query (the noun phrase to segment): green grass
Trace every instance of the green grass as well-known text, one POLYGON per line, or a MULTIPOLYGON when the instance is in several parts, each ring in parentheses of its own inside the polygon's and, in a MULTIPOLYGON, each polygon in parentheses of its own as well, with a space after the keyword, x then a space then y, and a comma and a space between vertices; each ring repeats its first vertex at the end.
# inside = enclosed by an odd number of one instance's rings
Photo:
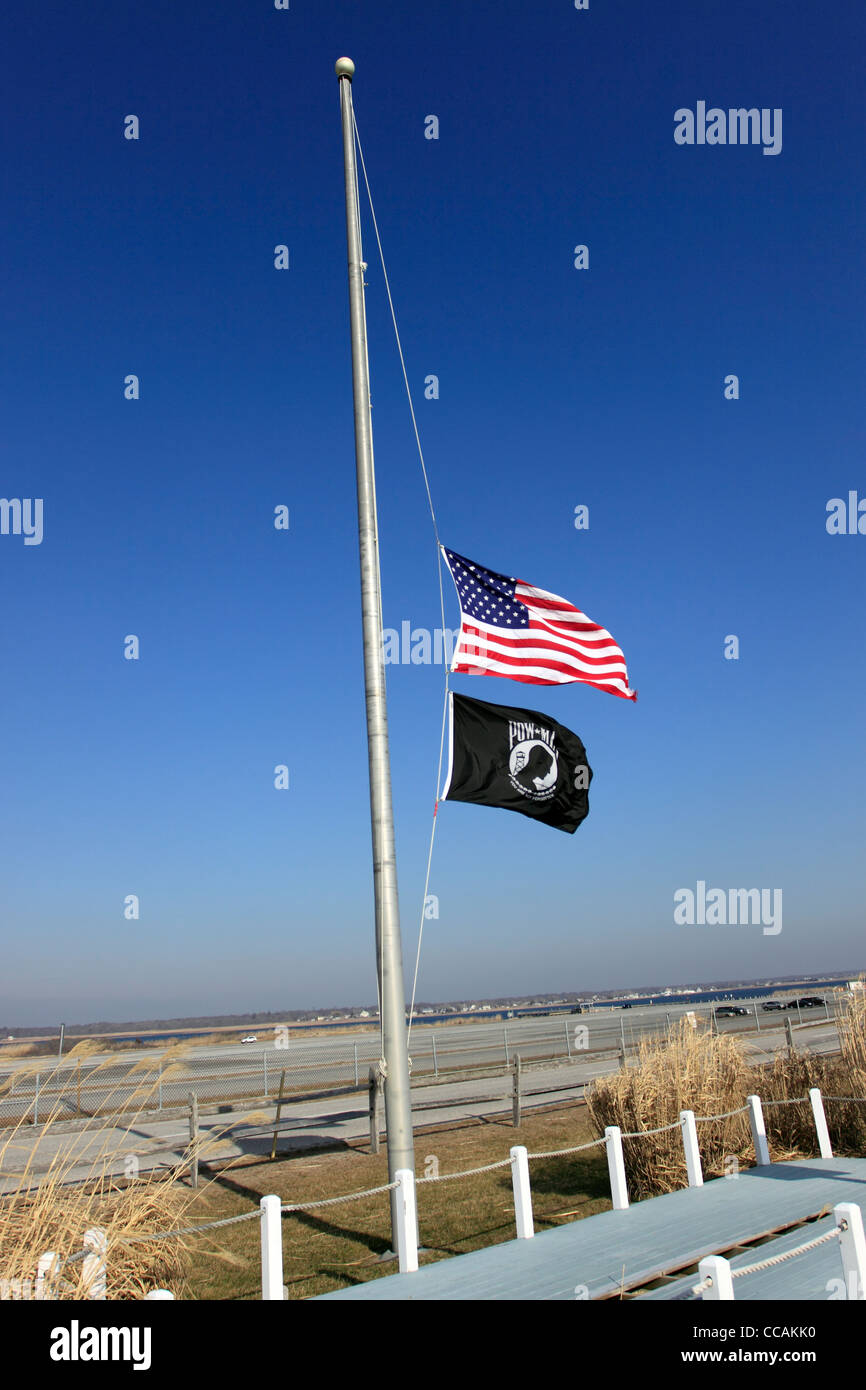
MULTIPOLYGON (((390 1217, 387 1193, 374 1197, 283 1218, 284 1279, 291 1299, 304 1299, 396 1272, 396 1262, 379 1259, 390 1247, 390 1217)), ((304 1152, 272 1162, 264 1159, 235 1163, 207 1180, 184 1217, 191 1224, 256 1209, 261 1195, 277 1193, 285 1203, 312 1200, 376 1186, 388 1182, 385 1153, 373 1157, 360 1145, 330 1152, 304 1152)), ((422 1185, 417 1191, 423 1264, 515 1238, 510 1169, 506 1169, 448 1183, 422 1185)), ((592 1138, 585 1107, 574 1104, 526 1117, 517 1131, 508 1120, 485 1120, 415 1135, 416 1173, 420 1179, 437 1162, 441 1175, 507 1158, 512 1144, 523 1143, 532 1153, 580 1144, 592 1138)), ((260 1238, 258 1222, 251 1221, 186 1239, 188 1262, 182 1297, 201 1300, 260 1299, 260 1238)), ((610 1208, 607 1168, 603 1149, 531 1164, 536 1230, 544 1230, 610 1208)))

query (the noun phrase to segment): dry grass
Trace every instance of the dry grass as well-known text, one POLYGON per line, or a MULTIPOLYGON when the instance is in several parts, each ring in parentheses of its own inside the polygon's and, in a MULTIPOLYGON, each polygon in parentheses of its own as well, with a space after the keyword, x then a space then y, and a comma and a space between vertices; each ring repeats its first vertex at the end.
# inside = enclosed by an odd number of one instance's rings
MULTIPOLYGON (((825 1097, 866 1097, 866 1000, 855 997, 840 1025, 841 1055, 822 1056, 801 1048, 793 1053, 780 1053, 771 1065, 757 1065, 749 1056, 752 1049, 729 1034, 714 1036, 709 1030, 693 1030, 684 1019, 668 1039, 642 1039, 634 1068, 597 1080, 587 1091, 587 1104, 596 1134, 603 1134, 605 1126, 618 1125, 625 1134, 646 1131, 677 1122, 681 1110, 690 1109, 699 1117, 720 1114, 743 1107, 748 1094, 758 1094, 763 1100, 767 1135, 775 1161, 817 1154, 817 1140, 807 1092, 817 1086, 825 1097), (779 1105, 772 1102, 804 1097, 802 1104, 779 1105)), ((686 1184, 687 1176, 680 1130, 674 1129, 664 1134, 624 1140, 624 1153, 631 1195, 641 1198, 674 1190, 686 1184)), ((737 1115, 717 1122, 697 1124, 704 1177, 717 1177, 731 1170, 733 1160, 742 1167, 755 1162, 748 1115, 737 1115)), ((866 1141, 866 1106, 827 1100, 825 1106, 834 1153, 862 1155, 866 1141)))
POLYGON ((12 1286, 34 1281, 40 1255, 53 1250, 61 1262, 60 1279, 52 1282, 53 1296, 61 1300, 80 1300, 89 1297, 84 1261, 62 1264, 82 1250, 84 1233, 94 1227, 104 1230, 107 1241, 107 1298, 118 1300, 140 1299, 152 1288, 169 1288, 177 1294, 183 1287, 184 1251, 177 1241, 140 1241, 134 1244, 132 1239, 177 1225, 190 1195, 166 1176, 151 1176, 122 1187, 107 1176, 80 1187, 66 1187, 58 1173, 32 1192, 19 1192, 0 1199, 0 1267, 3 1279, 12 1286))
MULTIPOLYGON (((740 1045, 728 1033, 715 1036, 709 1031, 693 1030, 685 1019, 668 1039, 642 1039, 635 1067, 598 1080, 587 1091, 587 1105, 596 1134, 603 1134, 607 1125, 618 1125, 625 1134, 645 1131, 677 1122, 682 1109, 691 1109, 698 1115, 722 1114, 743 1104, 746 1096, 754 1089, 752 1074, 740 1045)), ((636 1198, 672 1191, 687 1184, 681 1132, 678 1128, 659 1135, 623 1141, 630 1193, 636 1198)), ((699 1139, 705 1176, 722 1176, 732 1155, 741 1163, 748 1163, 750 1133, 747 1116, 734 1116, 713 1125, 699 1125, 699 1139)))
MULTIPOLYGON (((768 1101, 806 1095, 815 1086, 821 1090, 834 1153, 858 1156, 866 1152, 866 1104, 841 1103, 829 1097, 866 1097, 866 998, 859 992, 850 1003, 845 1017, 839 1021, 840 1054, 827 1056, 805 1050, 778 1055, 772 1066, 761 1068, 754 1090, 768 1101)), ((767 1114, 767 1135, 781 1147, 799 1154, 815 1153, 816 1140, 810 1105, 769 1106, 767 1114)))
MULTIPOLYGON (((150 1174, 131 1180, 113 1178, 109 1172, 117 1137, 109 1130, 96 1151, 85 1153, 90 1179, 83 1183, 73 1181, 73 1169, 83 1161, 81 1132, 60 1139, 59 1122, 68 1115, 62 1091, 53 1096, 53 1109, 37 1134, 32 1134, 26 1116, 5 1132, 0 1148, 0 1174, 15 1183, 0 1200, 0 1297, 21 1297, 21 1289, 32 1288, 40 1255, 52 1250, 61 1262, 82 1251, 84 1232, 93 1227, 104 1230, 107 1240, 107 1298, 135 1300, 154 1287, 183 1288, 184 1251, 177 1241, 156 1242, 131 1239, 178 1225, 192 1196, 175 1182, 175 1173, 150 1174), (27 1153, 23 1166, 17 1173, 12 1171, 17 1151, 27 1153)), ((53 1287, 54 1296, 62 1300, 88 1298, 84 1262, 80 1260, 63 1265, 53 1287)), ((143 1108, 152 1097, 153 1080, 143 1076, 138 1097, 143 1108)), ((94 1049, 83 1043, 79 1056, 94 1049)))
POLYGON ((862 1095, 866 1094, 866 990, 861 989, 854 994, 848 1008, 846 1015, 840 1024, 841 1051, 843 1060, 849 1071, 852 1085, 858 1087, 853 1094, 862 1095))

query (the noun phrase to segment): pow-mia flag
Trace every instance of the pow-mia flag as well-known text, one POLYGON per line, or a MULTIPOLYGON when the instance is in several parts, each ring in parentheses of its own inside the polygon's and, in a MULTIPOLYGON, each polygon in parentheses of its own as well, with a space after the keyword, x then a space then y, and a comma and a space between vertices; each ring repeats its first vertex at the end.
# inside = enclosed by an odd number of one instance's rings
POLYGON ((461 801, 516 811, 572 834, 588 814, 588 786, 593 774, 588 765, 584 745, 578 736, 545 714, 534 710, 501 706, 451 693, 449 767, 441 800, 461 801))

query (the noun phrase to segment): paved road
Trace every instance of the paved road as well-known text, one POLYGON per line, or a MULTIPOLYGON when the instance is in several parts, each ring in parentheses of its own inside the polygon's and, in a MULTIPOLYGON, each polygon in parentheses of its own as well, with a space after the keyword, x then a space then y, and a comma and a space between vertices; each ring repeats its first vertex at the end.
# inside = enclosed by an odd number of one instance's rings
MULTIPOLYGON (((581 1025, 587 1026, 593 1039, 599 1035, 635 1037, 641 1032, 661 1031, 691 1008, 700 1018, 709 1019, 713 1006, 678 1003, 674 996, 669 1003, 625 1009, 594 1009, 579 1016, 565 1013, 527 1018, 487 1020, 481 1015, 465 1015, 455 1023, 430 1025, 416 1020, 413 1025, 410 1050, 419 1058, 432 1058, 432 1041, 435 1037, 437 1053, 471 1053, 474 1064, 482 1061, 482 1055, 503 1049, 507 1040, 549 1036, 561 1040, 562 1050, 566 1049, 566 1033, 581 1025)), ((143 1057, 155 1060, 181 1056, 188 1061, 211 1060, 249 1063, 252 1055, 260 1056, 264 1050, 282 1066, 291 1058, 292 1066, 319 1065, 324 1060, 352 1057, 354 1044, 367 1055, 378 1055, 378 1031, 371 1028, 326 1034, 312 1033, 307 1030, 290 1030, 288 1040, 282 1036, 283 1030, 253 1031, 257 1044, 163 1044, 123 1053, 108 1050, 94 1054, 90 1060, 131 1064, 143 1057)), ((774 1016, 763 1011, 760 1003, 745 1001, 740 1004, 749 1010, 749 1017, 720 1020, 719 1026, 726 1031, 741 1031, 774 1023, 774 1016)), ((5 1059, 0 1046, 0 1071, 32 1067, 32 1059, 5 1059)), ((791 1010, 793 1023, 809 1021, 813 1014, 804 1010, 800 1016, 791 1010)))

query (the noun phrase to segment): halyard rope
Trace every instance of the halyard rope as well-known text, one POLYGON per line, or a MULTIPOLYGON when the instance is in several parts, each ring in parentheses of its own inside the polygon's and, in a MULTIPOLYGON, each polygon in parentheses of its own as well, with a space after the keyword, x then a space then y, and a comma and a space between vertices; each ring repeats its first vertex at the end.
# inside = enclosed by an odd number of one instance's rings
POLYGON ((353 109, 353 126, 374 229, 410 413, 430 511, 436 545, 445 681, 442 723, 434 805, 424 890, 422 902, 407 1034, 407 1049, 411 1035, 425 917, 439 802, 449 688, 449 668, 445 645, 446 628, 442 566, 442 551, 434 505, 421 443, 390 286, 359 133, 353 109))

